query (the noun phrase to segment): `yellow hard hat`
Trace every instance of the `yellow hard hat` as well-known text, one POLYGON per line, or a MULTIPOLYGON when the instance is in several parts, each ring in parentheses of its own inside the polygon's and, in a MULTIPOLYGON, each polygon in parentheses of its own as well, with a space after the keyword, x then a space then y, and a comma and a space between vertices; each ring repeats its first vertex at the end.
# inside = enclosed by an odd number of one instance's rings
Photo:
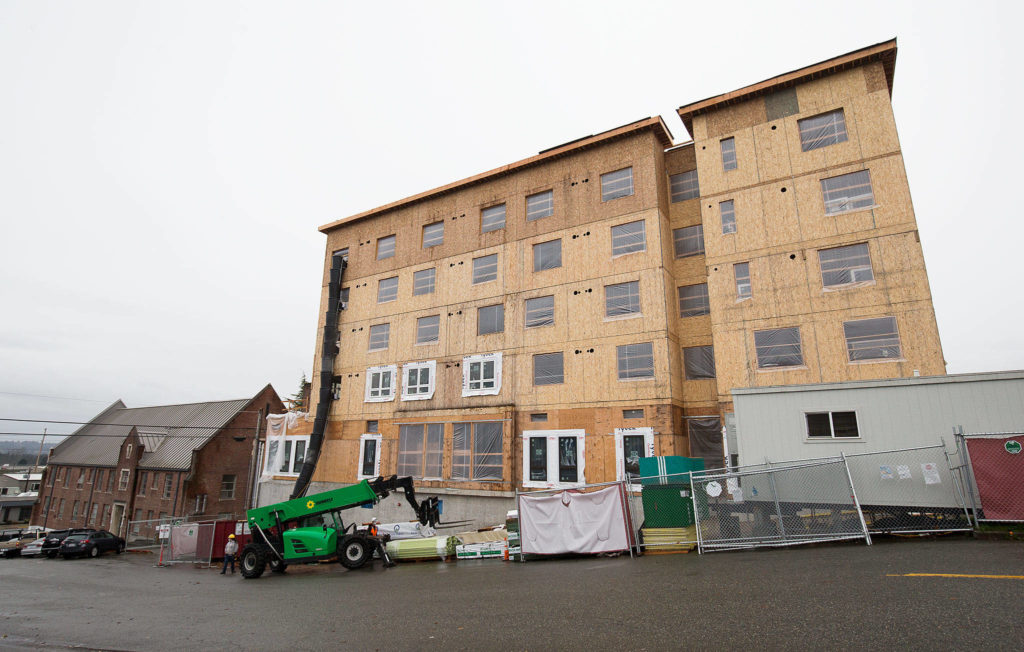
POLYGON ((228 538, 230 539, 234 539, 235 537, 235 535, 233 534, 229 534, 228 538))

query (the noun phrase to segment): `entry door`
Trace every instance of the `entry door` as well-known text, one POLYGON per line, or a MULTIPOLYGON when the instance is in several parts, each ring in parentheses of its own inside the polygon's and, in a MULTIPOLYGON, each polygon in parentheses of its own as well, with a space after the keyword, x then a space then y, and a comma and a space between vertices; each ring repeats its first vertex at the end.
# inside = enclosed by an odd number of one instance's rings
POLYGON ((117 536, 121 536, 121 529, 125 508, 125 504, 121 503, 114 503, 111 515, 111 519, 108 525, 108 530, 117 536))

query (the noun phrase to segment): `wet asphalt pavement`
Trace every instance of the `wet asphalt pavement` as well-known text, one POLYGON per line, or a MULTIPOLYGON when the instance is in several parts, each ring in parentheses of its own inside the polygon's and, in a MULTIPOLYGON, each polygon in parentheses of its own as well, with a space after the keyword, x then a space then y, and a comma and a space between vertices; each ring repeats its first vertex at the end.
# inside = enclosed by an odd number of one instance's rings
POLYGON ((131 554, 78 560, 0 559, 0 650, 76 648, 127 650, 200 649, 239 650, 320 649, 411 650, 586 650, 883 648, 924 649, 976 648, 1017 650, 1024 646, 1024 580, 957 577, 907 577, 911 573, 1008 575, 1024 577, 1024 543, 957 539, 878 541, 875 546, 841 545, 751 552, 578 559, 522 563, 495 561, 403 564, 387 570, 376 564, 352 573, 336 565, 289 568, 288 573, 252 580, 188 566, 155 569, 153 555, 131 554))

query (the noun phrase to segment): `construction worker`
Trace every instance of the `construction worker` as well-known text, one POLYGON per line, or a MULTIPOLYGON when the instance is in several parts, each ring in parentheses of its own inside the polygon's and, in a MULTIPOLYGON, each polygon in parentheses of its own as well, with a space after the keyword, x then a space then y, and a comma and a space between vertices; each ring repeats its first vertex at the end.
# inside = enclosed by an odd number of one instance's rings
POLYGON ((220 574, 225 574, 230 562, 231 572, 233 575, 235 571, 235 555, 238 549, 238 545, 233 534, 229 534, 227 543, 225 544, 223 566, 220 574))

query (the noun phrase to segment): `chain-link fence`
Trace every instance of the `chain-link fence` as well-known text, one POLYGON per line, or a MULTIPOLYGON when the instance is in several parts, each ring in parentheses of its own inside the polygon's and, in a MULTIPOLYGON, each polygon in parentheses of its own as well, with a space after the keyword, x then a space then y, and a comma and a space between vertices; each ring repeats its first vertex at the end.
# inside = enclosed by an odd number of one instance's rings
POLYGON ((184 522, 181 517, 164 517, 155 519, 129 521, 125 537, 127 550, 151 550, 158 549, 161 544, 160 534, 161 530, 161 525, 166 526, 184 522))
POLYGON ((159 563, 164 564, 185 563, 210 564, 213 556, 216 522, 188 522, 180 517, 165 517, 157 519, 129 521, 127 530, 126 543, 126 550, 149 551, 160 554, 159 563))
POLYGON ((1024 432, 1007 432, 1003 433, 987 433, 957 434, 957 447, 961 460, 960 470, 964 480, 966 497, 976 522, 1024 522, 1024 447, 1024 432))
POLYGON ((632 477, 627 493, 632 521, 632 530, 635 534, 638 548, 646 553, 692 551, 697 545, 697 538, 690 477, 689 473, 667 473, 658 476, 632 477))

